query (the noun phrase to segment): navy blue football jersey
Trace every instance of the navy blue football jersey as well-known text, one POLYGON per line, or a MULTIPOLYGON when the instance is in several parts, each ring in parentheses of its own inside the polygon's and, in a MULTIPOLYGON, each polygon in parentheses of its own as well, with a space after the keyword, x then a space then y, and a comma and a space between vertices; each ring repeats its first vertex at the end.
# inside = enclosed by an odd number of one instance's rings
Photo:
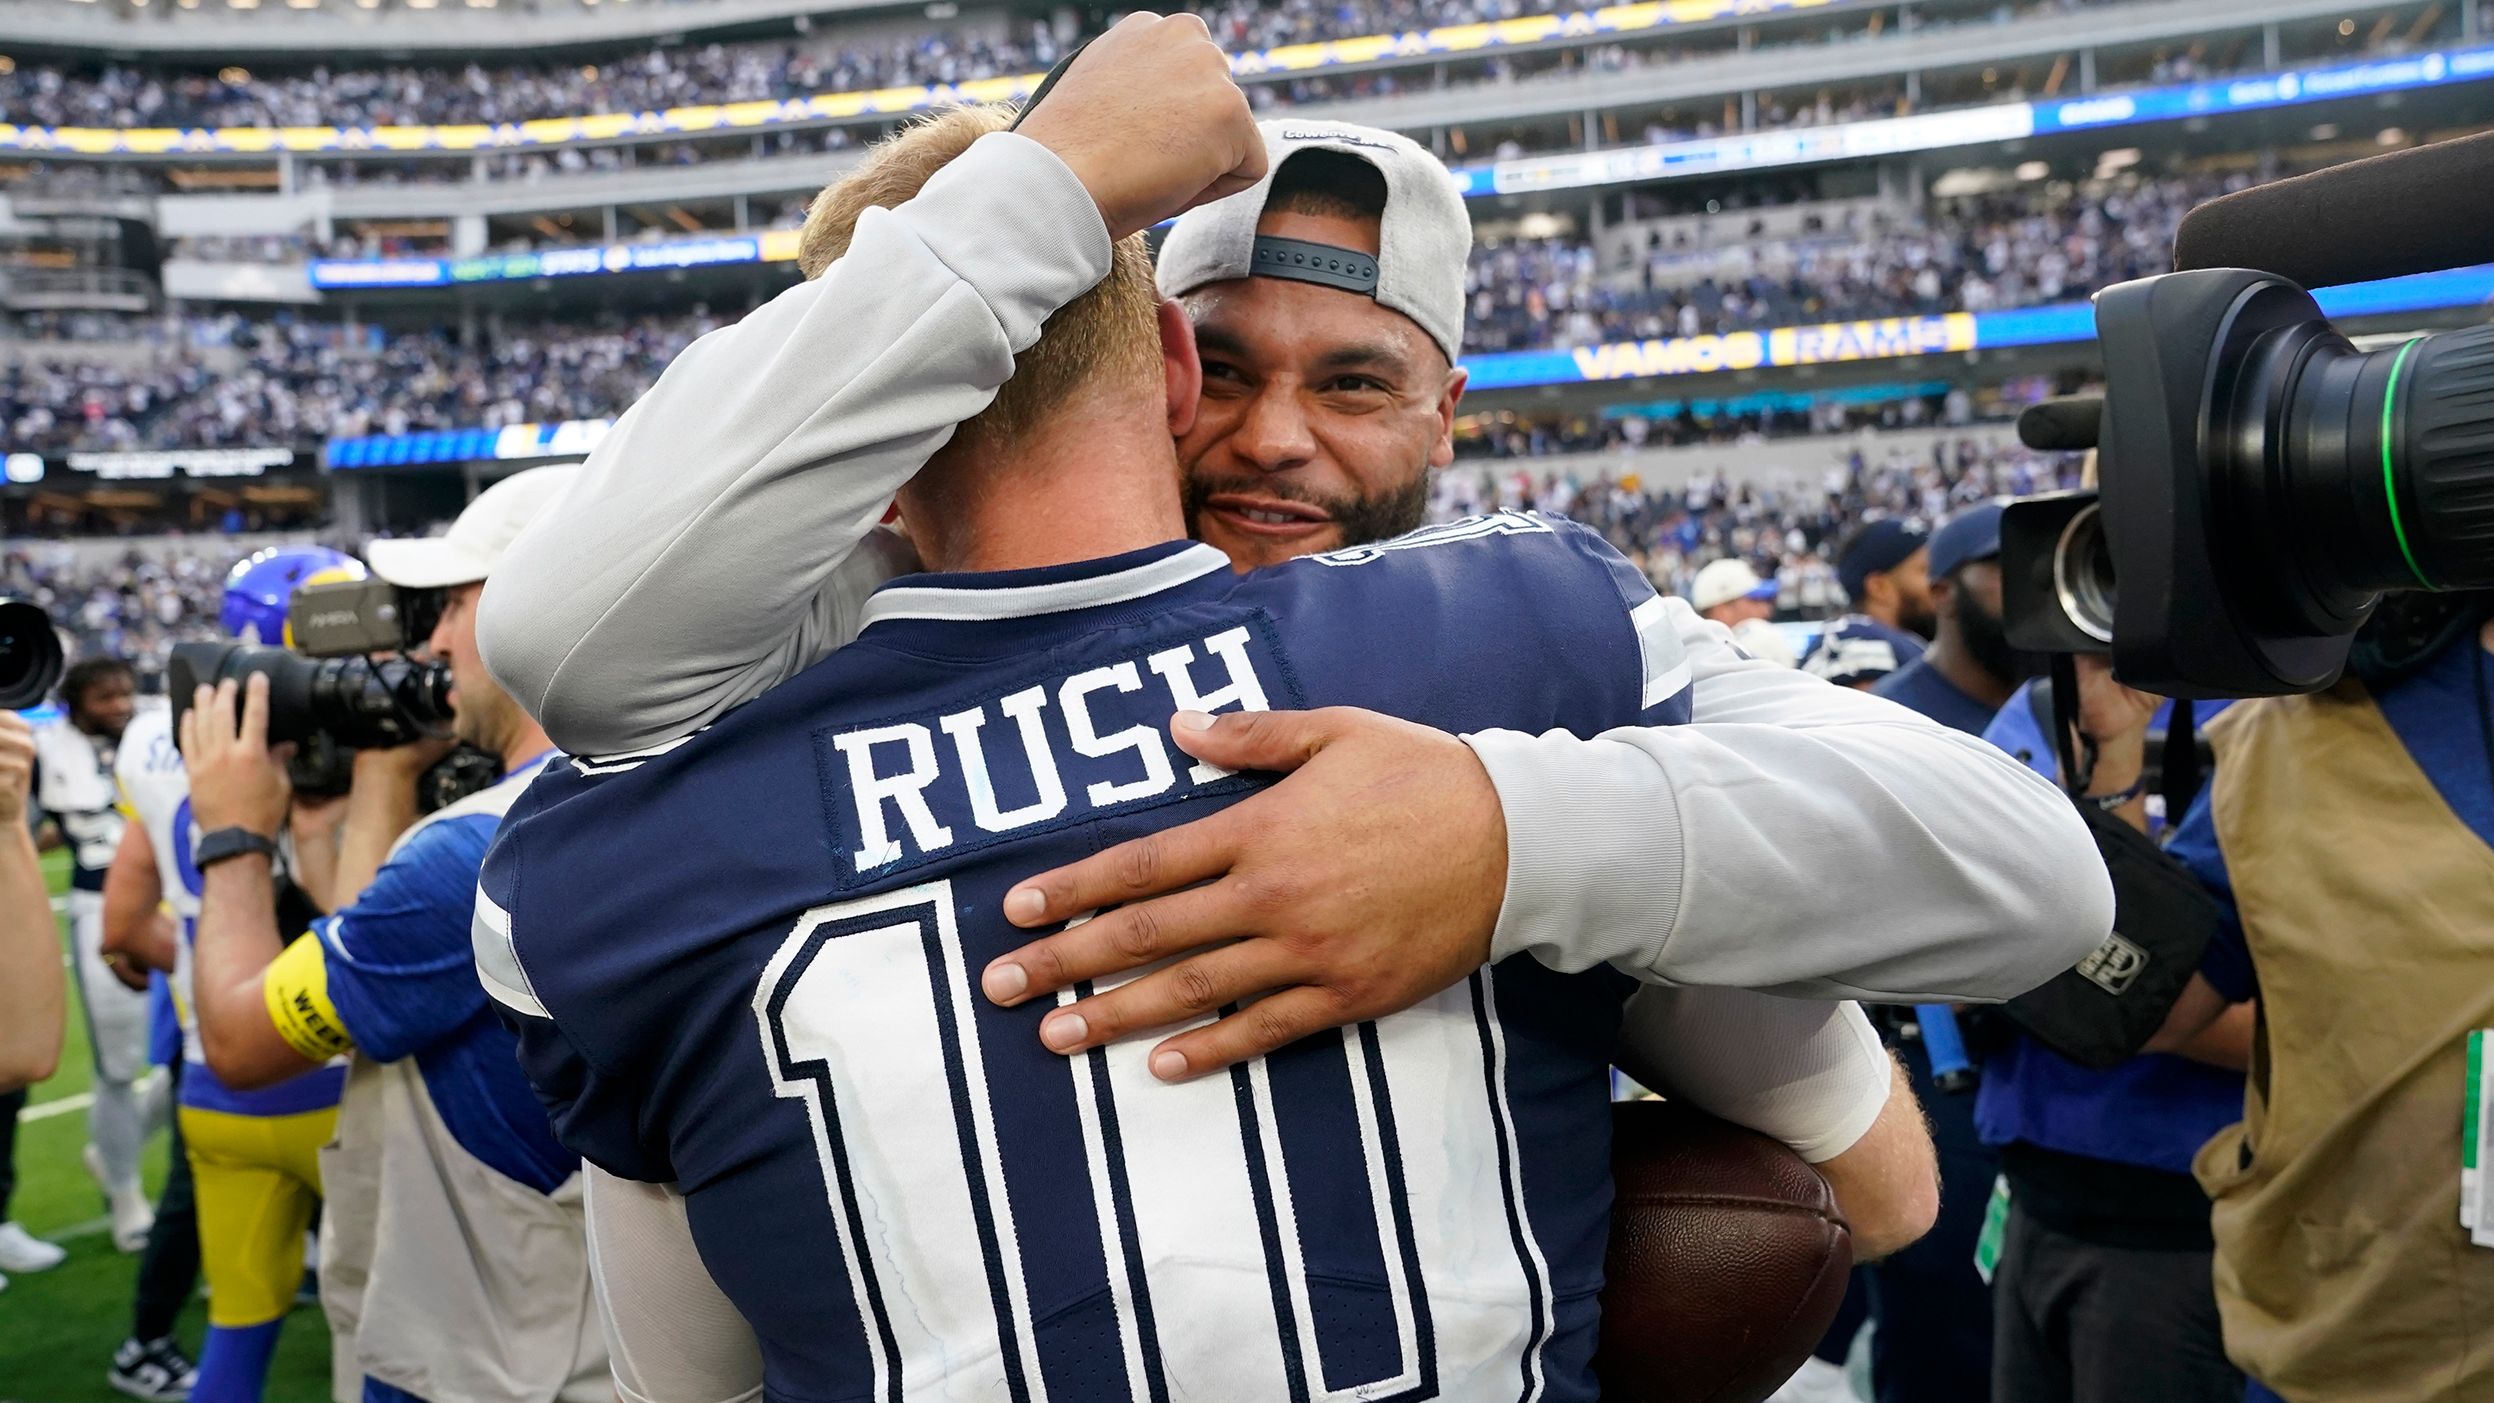
POLYGON ((1494 728, 1577 733, 1689 719, 1688 670, 1663 600, 1594 534, 1563 521, 1511 512, 1237 576, 1215 549, 1182 542, 1072 566, 897 580, 872 597, 857 641, 694 736, 633 755, 555 763, 511 810, 486 861, 478 909, 479 960, 563 1141, 614 1175, 679 1185, 703 1262, 758 1335, 770 1400, 1587 1399, 1610 1196, 1608 1065, 1632 980, 1607 969, 1567 976, 1518 956, 1394 1017, 1312 1037, 1257 1062, 1177 1086, 1148 1075, 1149 1036, 1067 1059, 1038 1040, 1046 1000, 1002 1010, 977 990, 983 965, 1032 938, 999 915, 1012 883, 1121 841, 1204 816, 1271 781, 1192 761, 1166 739, 1173 712, 1359 705, 1457 732, 1494 728))
POLYGON ((1875 682, 1920 658, 1928 645, 1920 636, 1861 614, 1850 614, 1830 622, 1800 666, 1808 673, 1841 686, 1860 687, 1875 682))

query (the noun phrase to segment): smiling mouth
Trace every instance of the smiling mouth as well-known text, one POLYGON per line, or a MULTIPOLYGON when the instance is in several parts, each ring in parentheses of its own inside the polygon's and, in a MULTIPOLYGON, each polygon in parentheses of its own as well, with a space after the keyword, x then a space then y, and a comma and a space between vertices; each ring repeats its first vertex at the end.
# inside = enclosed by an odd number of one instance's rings
POLYGON ((1331 522, 1330 516, 1318 508, 1306 504, 1271 498, 1251 498, 1224 494, 1213 496, 1204 505, 1244 526, 1265 531, 1295 532, 1324 526, 1331 522))

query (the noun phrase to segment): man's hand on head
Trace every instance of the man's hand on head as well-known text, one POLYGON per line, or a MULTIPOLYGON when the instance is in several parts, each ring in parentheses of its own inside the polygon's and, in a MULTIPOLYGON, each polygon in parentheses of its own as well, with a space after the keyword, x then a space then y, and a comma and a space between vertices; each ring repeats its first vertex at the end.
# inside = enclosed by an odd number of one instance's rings
POLYGON ((1164 1081, 1196 1076, 1273 1051, 1303 1036, 1408 1009, 1486 964, 1506 884, 1507 838, 1501 801, 1485 769, 1460 739, 1424 726, 1348 707, 1305 712, 1179 714, 1170 733, 1187 755, 1234 770, 1290 771, 1279 783, 1210 817, 1126 843, 1021 883, 1006 897, 1006 918, 1027 929, 1102 913, 1000 958, 985 969, 983 989, 1008 1006, 1182 955, 1168 966, 1049 1014, 1042 1041, 1068 1054, 1151 1029, 1193 1022, 1250 999, 1244 1008, 1160 1042, 1148 1064, 1164 1081))
POLYGON ((1189 12, 1165 16, 1137 11, 1091 42, 1016 130, 1052 150, 1079 179, 1098 205, 1112 241, 1195 207, 1249 188, 1265 174, 1266 149, 1247 102, 1202 20, 1189 12))

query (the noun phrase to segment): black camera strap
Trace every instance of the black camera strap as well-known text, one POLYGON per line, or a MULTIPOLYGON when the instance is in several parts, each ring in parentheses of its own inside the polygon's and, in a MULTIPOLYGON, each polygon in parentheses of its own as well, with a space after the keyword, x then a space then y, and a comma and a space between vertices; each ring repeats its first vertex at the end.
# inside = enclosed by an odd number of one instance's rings
MULTIPOLYGON (((2093 745, 2076 734, 2078 694, 2074 657, 2058 653, 2052 657, 2049 681, 2050 707, 2036 707, 2039 722, 2050 725, 2064 790, 2075 797, 2083 795, 2091 782, 2094 760, 2093 745), (2078 746, 2087 745, 2083 769, 2078 746)), ((2164 796, 2166 822, 2177 824, 2195 799, 2204 781, 2204 766, 2198 742, 2194 704, 2187 699, 2172 699, 2162 752, 2157 791, 2164 796)))
POLYGON ((2178 825, 2195 800, 2203 782, 2203 766, 2197 737, 2194 702, 2186 698, 2172 699, 2164 745, 2160 782, 2165 804, 2165 820, 2168 825, 2178 825))
POLYGON ((2093 754, 2089 755, 2086 770, 2080 768, 2076 751, 2078 692, 2074 655, 2056 652, 2051 656, 2049 680, 2053 738, 2062 784, 2066 792, 2074 797, 2085 793, 2093 766, 2093 754))

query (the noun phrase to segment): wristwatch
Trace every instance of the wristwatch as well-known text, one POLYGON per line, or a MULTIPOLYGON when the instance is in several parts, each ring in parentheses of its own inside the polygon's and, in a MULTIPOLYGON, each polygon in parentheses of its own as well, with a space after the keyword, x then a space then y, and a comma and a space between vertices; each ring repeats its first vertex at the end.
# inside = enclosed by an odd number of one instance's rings
POLYGON ((212 865, 239 856, 256 853, 273 859, 279 851, 277 843, 271 838, 240 826, 229 826, 206 834, 193 850, 193 866, 203 872, 212 865))

